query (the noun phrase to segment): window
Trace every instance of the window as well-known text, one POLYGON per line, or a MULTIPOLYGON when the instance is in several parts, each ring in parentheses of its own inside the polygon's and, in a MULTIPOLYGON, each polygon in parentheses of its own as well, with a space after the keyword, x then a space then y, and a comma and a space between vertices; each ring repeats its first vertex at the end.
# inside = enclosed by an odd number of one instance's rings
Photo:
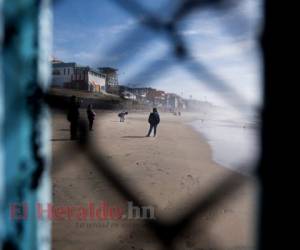
POLYGON ((60 71, 56 69, 55 68, 52 72, 52 75, 60 75, 60 71))

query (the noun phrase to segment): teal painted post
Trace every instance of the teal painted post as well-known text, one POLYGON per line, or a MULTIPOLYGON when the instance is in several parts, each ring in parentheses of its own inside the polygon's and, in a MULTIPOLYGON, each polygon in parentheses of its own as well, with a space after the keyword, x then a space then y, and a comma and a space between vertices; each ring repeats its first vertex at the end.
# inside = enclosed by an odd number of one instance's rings
POLYGON ((41 203, 45 205, 50 202, 49 155, 49 131, 48 112, 43 100, 43 94, 47 87, 49 76, 49 38, 50 4, 48 0, 1 0, 0 5, 1 43, 0 74, 0 168, 0 242, 2 249, 16 249, 21 250, 50 249, 50 224, 45 215, 41 219, 37 215, 36 203, 41 203))

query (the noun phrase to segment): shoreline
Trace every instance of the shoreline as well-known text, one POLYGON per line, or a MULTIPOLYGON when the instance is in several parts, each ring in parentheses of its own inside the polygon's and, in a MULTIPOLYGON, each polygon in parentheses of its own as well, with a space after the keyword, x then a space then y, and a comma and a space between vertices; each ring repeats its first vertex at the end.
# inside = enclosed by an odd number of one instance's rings
POLYGON ((199 119, 187 123, 195 132, 201 134, 203 138, 207 143, 211 149, 212 153, 212 160, 217 164, 223 167, 231 170, 248 177, 251 177, 256 168, 259 155, 259 151, 258 132, 257 128, 251 127, 240 126, 240 124, 234 124, 234 121, 230 121, 229 125, 220 120, 212 120, 214 121, 199 119))
MULTIPOLYGON (((137 194, 144 204, 155 207, 155 213, 158 218, 164 218, 164 221, 172 221, 186 211, 198 200, 203 198, 226 177, 232 174, 239 180, 246 178, 212 161, 212 150, 203 136, 191 128, 187 123, 198 117, 194 114, 179 117, 171 114, 161 113, 161 124, 159 125, 157 138, 144 138, 148 128, 147 117, 149 113, 130 113, 125 122, 120 124, 116 112, 103 112, 103 116, 98 110, 92 142, 99 149, 99 153, 110 165, 113 170, 117 172, 122 182, 137 194)), ((64 116, 59 114, 54 114, 53 131, 53 138, 58 140, 53 142, 53 149, 54 155, 52 172, 53 186, 53 204, 74 204, 102 200, 112 204, 122 204, 129 202, 116 189, 84 156, 83 152, 74 152, 74 142, 68 140, 69 135, 68 124, 64 116), (70 159, 61 165, 55 165, 59 162, 58 153, 63 150, 70 159)), ((207 226, 209 234, 214 235, 222 247, 234 247, 239 246, 248 247, 253 246, 255 225, 253 225, 254 214, 255 196, 253 185, 248 182, 234 194, 229 196, 223 201, 195 218, 193 226, 184 233, 188 238, 184 237, 180 240, 179 249, 186 249, 186 244, 194 245, 188 249, 196 249, 200 247, 215 247, 208 238, 199 238, 200 231, 203 224, 207 226)), ((53 221, 53 249, 72 249, 94 248, 100 242, 105 245, 117 238, 115 249, 134 246, 135 248, 158 249, 158 241, 146 232, 142 222, 129 220, 115 223, 126 225, 114 228, 91 228, 85 227, 79 228, 67 222, 53 221), (69 242, 62 242, 65 238, 69 238, 69 242), (128 240, 128 233, 133 236, 128 240), (138 241, 142 237, 144 242, 138 241)))

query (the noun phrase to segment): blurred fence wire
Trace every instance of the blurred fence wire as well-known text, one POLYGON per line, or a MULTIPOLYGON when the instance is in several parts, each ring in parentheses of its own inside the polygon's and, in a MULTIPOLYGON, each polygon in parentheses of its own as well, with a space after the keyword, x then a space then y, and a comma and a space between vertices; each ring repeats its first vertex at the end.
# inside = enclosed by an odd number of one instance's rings
MULTIPOLYGON (((4 173, 4 194, 2 194, 1 217, 4 221, 0 230, 2 249, 47 249, 50 231, 46 224, 40 225, 33 217, 28 221, 20 221, 13 224, 9 219, 4 219, 9 217, 9 203, 14 202, 27 202, 33 206, 42 196, 49 197, 50 193, 47 187, 49 178, 47 170, 49 151, 44 151, 49 138, 43 134, 48 130, 41 131, 46 114, 47 95, 43 87, 44 83, 39 79, 47 79, 47 70, 39 70, 44 61, 39 60, 43 43, 48 43, 49 41, 39 39, 38 31, 43 32, 37 27, 40 21, 50 16, 39 17, 40 12, 50 7, 42 4, 50 1, 44 0, 11 1, 5 0, 1 2, 3 15, 2 19, 3 35, 2 49, 3 89, 0 94, 4 101, 3 110, 6 121, 1 120, 5 132, 4 139, 1 144, 9 149, 4 152, 4 168, 0 170, 4 173), (38 236, 42 227, 48 232, 48 237, 44 236, 44 241, 38 236), (11 110, 16 110, 17 114, 10 114, 11 110), (18 70, 18 77, 14 74, 18 70)), ((197 79, 202 79, 207 87, 221 94, 231 92, 236 98, 229 98, 223 94, 224 99, 234 107, 239 107, 247 105, 242 97, 222 79, 218 76, 200 60, 195 61, 189 48, 178 29, 178 23, 194 12, 201 11, 207 8, 215 8, 219 10, 226 10, 237 2, 232 0, 184 0, 180 1, 175 11, 167 18, 154 14, 139 2, 131 0, 112 0, 116 5, 131 14, 143 28, 151 31, 153 36, 166 35, 173 52, 171 56, 177 59, 184 69, 191 73, 197 79)), ((226 177, 219 183, 204 197, 192 201, 189 210, 178 219, 169 223, 164 222, 163 217, 153 221, 146 221, 145 226, 154 233, 164 249, 175 249, 176 238, 193 222, 194 218, 215 206, 237 190, 245 181, 237 181, 234 175, 226 177)), ((123 182, 114 167, 109 165, 89 140, 85 125, 81 124, 81 140, 77 143, 80 149, 95 167, 100 175, 106 178, 121 195, 127 200, 132 200, 136 204, 141 206, 145 203, 138 198, 137 192, 123 182)), ((134 30, 111 47, 108 52, 119 50, 120 46, 134 46, 141 42, 145 45, 152 40, 143 39, 138 30, 134 30)), ((146 74, 152 70, 151 63, 138 74, 146 74)), ((166 63, 162 68, 161 73, 170 66, 166 63)), ((62 163, 65 159, 62 152, 60 156, 62 163)), ((218 247, 216 242, 211 238, 214 246, 218 247)), ((53 4, 58 4, 60 0, 56 0, 53 4)), ((204 235, 206 229, 202 228, 204 235)), ((126 60, 121 64, 127 64, 126 60)))
MULTIPOLYGON (((228 104, 239 112, 248 107, 247 103, 239 93, 224 80, 202 62, 201 57, 196 60, 195 59, 191 50, 186 43, 179 26, 182 21, 187 18, 193 13, 202 11, 209 7, 219 11, 220 14, 227 11, 239 2, 234 0, 190 0, 176 1, 172 4, 178 5, 173 13, 168 13, 168 11, 161 11, 159 15, 154 14, 143 6, 140 2, 133 0, 124 1, 122 0, 112 0, 116 5, 129 13, 136 19, 137 23, 136 27, 123 38, 106 50, 108 55, 125 47, 134 47, 141 44, 145 47, 153 38, 161 36, 166 36, 169 44, 173 52, 168 55, 162 55, 158 58, 154 58, 152 62, 128 80, 129 82, 144 75, 149 75, 151 72, 157 74, 162 74, 167 71, 171 64, 167 61, 163 61, 159 71, 155 71, 154 65, 161 59, 165 57, 175 58, 181 66, 193 76, 199 83, 204 84, 206 87, 222 97, 228 104), (140 27, 151 32, 150 38, 144 32, 140 32, 140 27), (231 93, 230 97, 225 93, 231 93)), ((125 65, 131 61, 131 57, 127 57, 118 63, 125 65)), ((199 25, 201 30, 201 21, 199 25)), ((101 55, 106 59, 106 56, 101 55)))

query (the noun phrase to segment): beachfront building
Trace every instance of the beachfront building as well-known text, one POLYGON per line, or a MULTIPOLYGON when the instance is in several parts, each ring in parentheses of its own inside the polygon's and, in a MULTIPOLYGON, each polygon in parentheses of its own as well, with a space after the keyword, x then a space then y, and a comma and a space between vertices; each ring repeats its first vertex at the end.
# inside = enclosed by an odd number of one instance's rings
POLYGON ((52 86, 57 87, 68 88, 88 91, 93 92, 105 92, 106 86, 106 76, 98 70, 93 69, 89 67, 85 67, 79 66, 73 62, 69 63, 59 62, 52 62, 52 86))
POLYGON ((166 94, 164 91, 158 90, 148 87, 139 87, 121 86, 120 84, 119 89, 119 95, 124 97, 124 93, 130 93, 135 96, 135 100, 136 100, 141 103, 157 107, 162 107, 165 105, 166 101, 166 94))
POLYGON ((122 92, 121 97, 123 97, 125 99, 132 100, 136 101, 137 99, 136 95, 135 95, 131 92, 125 90, 125 91, 122 92))
POLYGON ((186 104, 184 100, 179 96, 175 94, 171 93, 167 93, 166 96, 166 108, 173 112, 174 111, 179 111, 186 108, 186 104))
POLYGON ((64 87, 65 84, 71 82, 75 73, 76 63, 73 62, 69 63, 65 63, 60 61, 54 60, 52 62, 52 86, 57 87, 64 87))
POLYGON ((147 94, 147 99, 152 105, 157 107, 161 107, 165 106, 166 102, 166 93, 163 91, 154 89, 150 89, 147 94))
POLYGON ((142 103, 147 104, 148 100, 147 99, 147 95, 151 90, 151 88, 147 87, 141 87, 137 88, 128 86, 120 85, 119 86, 119 95, 122 96, 123 96, 123 92, 129 92, 135 95, 137 101, 141 102, 142 103))
POLYGON ((148 94, 152 89, 153 88, 145 87, 141 87, 137 88, 132 88, 131 92, 132 90, 132 94, 133 93, 141 99, 146 99, 148 94))
POLYGON ((105 85, 105 89, 107 92, 114 93, 119 91, 119 87, 117 69, 109 67, 99 67, 98 70, 100 73, 105 75, 106 77, 105 85))

